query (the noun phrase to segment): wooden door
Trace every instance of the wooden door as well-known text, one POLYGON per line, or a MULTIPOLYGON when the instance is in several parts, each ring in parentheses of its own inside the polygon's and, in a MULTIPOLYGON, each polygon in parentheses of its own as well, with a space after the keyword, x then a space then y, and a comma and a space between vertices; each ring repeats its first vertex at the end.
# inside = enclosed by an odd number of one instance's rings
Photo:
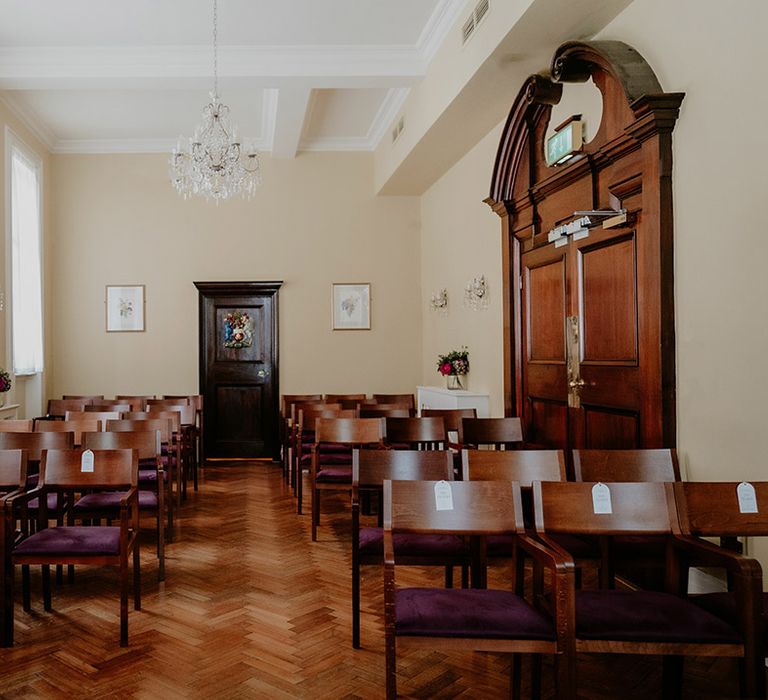
POLYGON ((278 371, 278 312, 277 295, 281 282, 194 282, 199 291, 199 350, 200 392, 204 397, 204 449, 206 458, 276 458, 279 452, 278 417, 279 405, 278 371))
POLYGON ((643 276, 638 274, 637 230, 631 227, 609 230, 593 230, 589 237, 558 248, 551 244, 522 255, 523 415, 531 442, 564 448, 638 448, 646 443, 641 426, 654 423, 660 400, 654 389, 658 382, 643 383, 644 375, 655 364, 658 353, 658 336, 652 330, 658 326, 639 313, 638 298, 643 296, 643 276))

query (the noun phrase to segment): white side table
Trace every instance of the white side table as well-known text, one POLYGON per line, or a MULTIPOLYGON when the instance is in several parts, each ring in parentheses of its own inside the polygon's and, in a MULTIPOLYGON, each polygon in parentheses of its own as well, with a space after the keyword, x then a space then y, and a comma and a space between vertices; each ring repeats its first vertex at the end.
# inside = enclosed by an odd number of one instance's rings
POLYGON ((478 418, 485 418, 490 417, 490 408, 489 395, 465 390, 449 390, 443 387, 425 386, 417 386, 417 408, 420 416, 422 408, 450 409, 469 408, 475 408, 478 418))

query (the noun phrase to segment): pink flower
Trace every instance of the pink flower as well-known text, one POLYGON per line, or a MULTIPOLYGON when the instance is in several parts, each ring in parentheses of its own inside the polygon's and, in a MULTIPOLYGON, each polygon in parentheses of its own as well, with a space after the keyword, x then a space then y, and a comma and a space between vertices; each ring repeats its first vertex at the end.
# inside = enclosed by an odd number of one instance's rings
POLYGON ((447 375, 451 374, 453 369, 452 366, 451 362, 445 362, 440 366, 439 370, 442 375, 447 375))

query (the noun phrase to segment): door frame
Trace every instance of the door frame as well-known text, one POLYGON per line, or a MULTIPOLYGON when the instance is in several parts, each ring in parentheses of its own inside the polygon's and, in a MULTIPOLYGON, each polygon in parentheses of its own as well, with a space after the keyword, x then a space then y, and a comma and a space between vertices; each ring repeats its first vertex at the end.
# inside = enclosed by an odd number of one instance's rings
MULTIPOLYGON (((205 352, 204 347, 205 340, 202 333, 205 323, 205 299, 215 299, 219 297, 240 295, 245 296, 271 296, 273 306, 271 335, 272 341, 270 355, 273 359, 273 375, 274 389, 271 410, 275 416, 279 416, 279 339, 278 334, 279 322, 278 303, 279 297, 278 293, 283 283, 281 279, 277 281, 195 281, 194 284, 198 291, 198 361, 199 393, 205 397, 206 368, 204 361, 205 352)), ((275 436, 275 452, 272 456, 273 461, 279 460, 280 440, 275 436)), ((209 402, 204 401, 203 407, 204 425, 206 412, 209 402)), ((206 459, 204 440, 202 450, 202 460, 206 459)), ((277 419, 274 427, 277 429, 277 419)))

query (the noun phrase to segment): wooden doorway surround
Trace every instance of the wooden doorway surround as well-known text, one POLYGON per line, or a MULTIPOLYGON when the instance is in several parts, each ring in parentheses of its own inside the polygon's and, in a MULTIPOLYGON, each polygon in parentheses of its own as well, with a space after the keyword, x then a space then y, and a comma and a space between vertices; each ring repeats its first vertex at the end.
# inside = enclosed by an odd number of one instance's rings
POLYGON ((672 156, 671 137, 684 93, 664 93, 650 67, 636 51, 620 41, 566 42, 555 51, 549 76, 535 74, 526 81, 515 100, 501 138, 487 202, 501 218, 504 283, 505 413, 522 416, 528 441, 545 446, 623 448, 672 446, 676 445, 673 268, 672 156), (552 108, 561 99, 564 82, 585 82, 591 78, 603 96, 602 121, 594 138, 566 164, 549 167, 545 158, 545 138, 552 108), (627 222, 612 228, 592 227, 588 236, 557 248, 548 238, 549 230, 578 218, 575 211, 626 209, 627 222))

